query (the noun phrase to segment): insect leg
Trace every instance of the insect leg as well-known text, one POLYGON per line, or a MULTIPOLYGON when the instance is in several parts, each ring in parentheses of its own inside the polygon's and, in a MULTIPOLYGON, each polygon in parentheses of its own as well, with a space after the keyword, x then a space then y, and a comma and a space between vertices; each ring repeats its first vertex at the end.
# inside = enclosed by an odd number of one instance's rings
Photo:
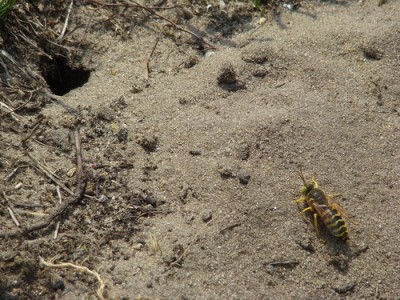
POLYGON ((342 194, 338 194, 340 193, 336 194, 328 194, 327 196, 331 197, 332 198, 342 196, 342 194))
POLYGON ((302 197, 296 200, 295 201, 300 211, 302 209, 299 204, 299 203, 303 202, 307 202, 308 198, 306 197, 302 197))
POLYGON ((314 187, 314 188, 318 188, 319 186, 319 185, 314 176, 312 178, 312 183, 314 187))
POLYGON ((305 215, 303 214, 308 211, 312 211, 313 210, 312 207, 308 207, 304 209, 301 211, 301 214, 305 215))
POLYGON ((313 211, 312 207, 308 207, 300 211, 300 213, 304 221, 307 223, 308 221, 304 214, 309 211, 313 212, 311 211, 313 211))
POLYGON ((307 197, 303 197, 301 198, 300 198, 294 201, 297 203, 304 202, 306 202, 308 198, 307 197))
POLYGON ((305 185, 306 185, 306 181, 303 174, 301 166, 298 171, 298 173, 304 184, 305 185))
POLYGON ((296 202, 299 209, 300 211, 301 209, 299 205, 300 202, 306 202, 307 200, 307 198, 305 197, 301 197, 303 198, 300 198, 294 201, 296 202))
POLYGON ((313 215, 314 222, 314 226, 317 233, 318 238, 321 239, 321 238, 318 227, 318 215, 319 214, 315 213, 313 215))

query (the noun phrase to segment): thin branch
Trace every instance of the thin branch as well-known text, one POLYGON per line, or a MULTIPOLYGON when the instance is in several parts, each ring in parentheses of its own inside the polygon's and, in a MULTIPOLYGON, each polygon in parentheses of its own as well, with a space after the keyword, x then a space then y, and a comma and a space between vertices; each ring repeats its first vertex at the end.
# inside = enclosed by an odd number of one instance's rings
POLYGON ((16 121, 19 121, 18 116, 14 111, 15 109, 0 101, 0 108, 5 108, 3 109, 7 110, 7 113, 3 114, 5 115, 10 114, 12 118, 16 121))
POLYGON ((3 196, 7 204, 7 210, 8 210, 11 217, 16 226, 19 227, 20 225, 20 224, 14 213, 14 206, 12 202, 10 201, 9 200, 5 192, 3 192, 3 196))
POLYGON ((5 181, 9 181, 15 177, 19 169, 29 167, 29 165, 21 165, 23 166, 19 166, 13 169, 3 180, 5 181))
POLYGON ((28 139, 30 139, 39 126, 42 121, 43 121, 45 117, 43 115, 40 119, 35 122, 36 123, 31 131, 26 137, 22 139, 21 144, 24 145, 26 144, 24 143, 26 143, 28 139))
MULTIPOLYGON (((140 8, 140 6, 139 5, 124 3, 108 3, 98 0, 85 0, 88 2, 94 4, 100 5, 104 7, 121 7, 119 6, 134 8, 140 8)), ((150 9, 166 10, 181 7, 180 5, 176 5, 164 7, 158 6, 160 5, 156 5, 152 7, 147 7, 150 9)))
POLYGON ((144 76, 145 80, 147 80, 150 72, 150 65, 149 67, 150 61, 151 61, 156 48, 159 42, 159 37, 157 37, 156 41, 149 56, 149 58, 145 60, 145 69, 144 76))
POLYGON ((71 0, 71 2, 69 6, 67 14, 63 28, 61 33, 59 37, 58 36, 58 40, 60 40, 64 37, 68 24, 69 18, 73 5, 73 0, 71 0))
POLYGON ((97 290, 97 295, 100 300, 105 300, 104 296, 103 296, 105 288, 105 283, 97 272, 91 270, 86 267, 81 266, 70 263, 64 263, 54 264, 50 262, 46 262, 43 258, 39 256, 39 259, 42 264, 48 267, 55 268, 62 268, 69 267, 81 272, 91 275, 95 277, 99 283, 99 287, 97 290))
POLYGON ((74 194, 75 193, 71 190, 63 183, 52 174, 44 167, 29 153, 27 153, 28 157, 34 162, 33 167, 45 174, 46 176, 56 184, 59 186, 66 192, 70 195, 73 196, 74 194))
MULTIPOLYGON (((62 204, 62 198, 61 191, 59 186, 58 185, 56 189, 59 200, 59 204, 62 204)), ((57 239, 58 234, 60 225, 60 221, 58 221, 56 225, 56 229, 54 233, 54 239, 57 239)))
POLYGON ((29 98, 29 99, 19 106, 15 108, 11 111, 5 113, 1 115, 0 114, 0 119, 1 119, 10 114, 12 114, 24 107, 31 101, 32 97, 32 92, 29 98))

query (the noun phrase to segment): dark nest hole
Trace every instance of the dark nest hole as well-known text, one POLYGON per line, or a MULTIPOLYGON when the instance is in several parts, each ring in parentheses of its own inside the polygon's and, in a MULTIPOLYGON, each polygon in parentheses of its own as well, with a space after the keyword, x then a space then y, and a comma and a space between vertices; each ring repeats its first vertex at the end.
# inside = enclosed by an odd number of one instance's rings
POLYGON ((48 85, 53 94, 60 96, 62 96, 74 89, 83 86, 89 79, 91 71, 87 69, 83 68, 73 68, 69 66, 65 58, 61 57, 58 57, 51 60, 47 58, 42 59, 40 66, 42 74, 48 85))

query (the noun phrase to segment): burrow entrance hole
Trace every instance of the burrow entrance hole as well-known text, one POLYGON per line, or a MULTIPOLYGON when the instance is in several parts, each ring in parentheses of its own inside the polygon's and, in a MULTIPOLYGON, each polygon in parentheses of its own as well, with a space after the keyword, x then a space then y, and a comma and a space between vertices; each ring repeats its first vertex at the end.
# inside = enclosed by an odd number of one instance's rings
POLYGON ((73 68, 69 66, 65 58, 61 57, 58 57, 51 60, 47 58, 42 59, 41 64, 41 70, 42 74, 48 85, 53 94, 60 96, 62 96, 66 94, 72 90, 82 86, 88 82, 90 75, 91 71, 87 69, 83 68, 73 68))

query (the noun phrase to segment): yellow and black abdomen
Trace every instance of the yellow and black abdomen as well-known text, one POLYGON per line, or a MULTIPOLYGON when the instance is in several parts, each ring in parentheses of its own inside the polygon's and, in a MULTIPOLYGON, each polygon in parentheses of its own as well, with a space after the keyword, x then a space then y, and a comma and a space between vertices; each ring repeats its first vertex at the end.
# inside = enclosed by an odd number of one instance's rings
POLYGON ((349 239, 349 236, 346 224, 342 217, 341 217, 335 209, 333 209, 326 205, 318 205, 319 209, 320 210, 319 215, 322 221, 333 235, 341 239, 345 242, 349 239))

